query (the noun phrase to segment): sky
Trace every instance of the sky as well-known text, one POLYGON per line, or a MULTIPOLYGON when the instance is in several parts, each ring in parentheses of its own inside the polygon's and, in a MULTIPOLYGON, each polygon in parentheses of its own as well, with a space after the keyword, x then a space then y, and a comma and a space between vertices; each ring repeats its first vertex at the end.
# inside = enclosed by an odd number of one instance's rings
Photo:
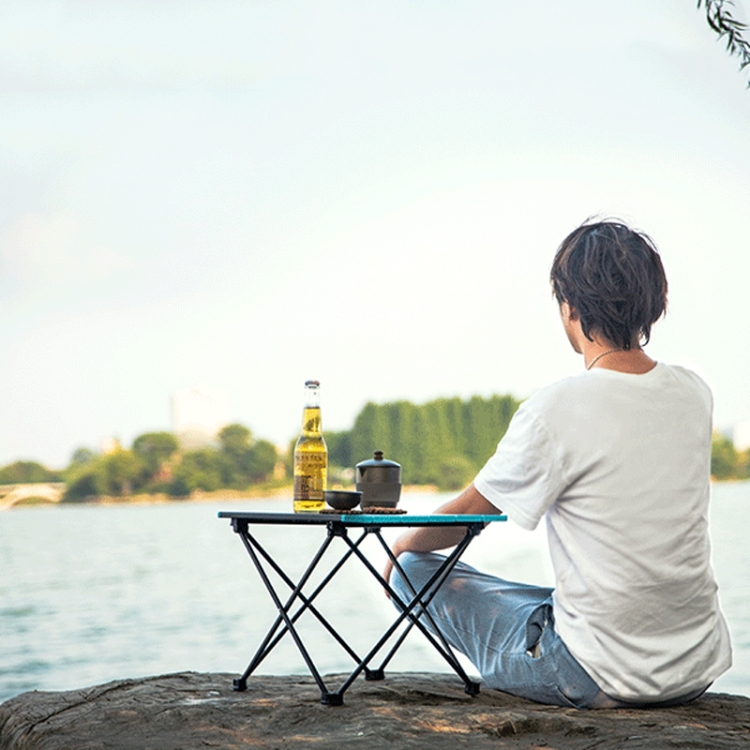
MULTIPOLYGON (((589 216, 616 217, 648 233, 660 249, 670 284, 668 315, 654 327, 647 351, 654 359, 690 366, 714 389, 716 426, 723 429, 750 419, 750 77, 708 26, 694 0, 556 0, 310 1, 121 0, 116 3, 3 0, 0 16, 0 466, 22 458, 61 468, 81 445, 96 450, 114 436, 127 448, 139 433, 171 429, 170 399, 177 390, 199 386, 226 393, 232 420, 247 425, 256 437, 286 444, 299 430, 304 380, 320 379, 324 429, 349 429, 365 403, 512 393, 519 398, 584 366, 564 336, 547 278, 552 258, 563 237, 589 216)), ((735 3, 735 16, 746 20, 748 0, 735 3)))

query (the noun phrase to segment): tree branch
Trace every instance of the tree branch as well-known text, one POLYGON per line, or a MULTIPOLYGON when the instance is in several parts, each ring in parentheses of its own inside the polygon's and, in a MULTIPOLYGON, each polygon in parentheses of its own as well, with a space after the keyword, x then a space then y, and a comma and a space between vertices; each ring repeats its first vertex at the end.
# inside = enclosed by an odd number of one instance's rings
MULTIPOLYGON (((698 0, 696 7, 700 8, 705 5, 707 23, 718 35, 720 39, 725 37, 726 47, 730 55, 737 55, 740 59, 740 71, 750 66, 750 43, 742 37, 742 32, 747 28, 746 24, 739 21, 732 16, 731 8, 735 5, 732 0, 698 0)), ((750 88, 750 80, 747 87, 750 88)))

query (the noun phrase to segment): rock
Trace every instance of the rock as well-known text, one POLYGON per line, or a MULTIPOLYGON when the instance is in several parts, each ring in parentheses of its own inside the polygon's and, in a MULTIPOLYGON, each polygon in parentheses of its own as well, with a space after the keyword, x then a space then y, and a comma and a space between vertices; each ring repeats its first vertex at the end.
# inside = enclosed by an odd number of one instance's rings
POLYGON ((144 750, 205 750, 209 748, 323 748, 351 750, 352 744, 369 750, 383 748, 442 750, 500 748, 563 748, 578 749, 628 748, 750 748, 750 698, 708 693, 691 705, 671 709, 582 711, 539 705, 485 688, 476 698, 464 694, 462 684, 452 674, 394 673, 379 682, 356 681, 345 695, 345 705, 336 708, 320 704, 320 692, 310 676, 251 677, 246 693, 232 690, 232 675, 186 672, 150 678, 118 681, 90 688, 61 692, 28 692, 0 704, 0 750, 144 750))

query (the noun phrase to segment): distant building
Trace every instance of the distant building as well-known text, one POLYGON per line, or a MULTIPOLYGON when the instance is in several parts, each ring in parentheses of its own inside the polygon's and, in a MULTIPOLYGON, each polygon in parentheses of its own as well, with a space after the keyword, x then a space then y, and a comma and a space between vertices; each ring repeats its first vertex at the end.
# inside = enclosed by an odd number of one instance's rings
POLYGON ((222 391, 200 386, 175 391, 172 398, 172 429, 182 448, 190 450, 202 447, 217 445, 217 436, 221 429, 229 423, 229 402, 227 394, 222 391))
POLYGON ((121 445, 119 441, 116 437, 109 437, 101 440, 101 453, 105 455, 111 454, 121 450, 121 445))
POLYGON ((732 436, 732 441, 736 450, 743 451, 750 448, 750 421, 746 421, 738 423, 734 426, 732 436))

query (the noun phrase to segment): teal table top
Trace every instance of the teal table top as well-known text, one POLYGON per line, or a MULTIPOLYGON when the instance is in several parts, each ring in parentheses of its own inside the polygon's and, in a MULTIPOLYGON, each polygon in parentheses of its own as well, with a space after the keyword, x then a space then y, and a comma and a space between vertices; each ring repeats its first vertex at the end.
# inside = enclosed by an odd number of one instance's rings
POLYGON ((285 513, 241 511, 220 511, 217 517, 235 520, 241 520, 256 524, 317 525, 325 525, 330 522, 334 522, 349 526, 359 527, 364 526, 404 526, 448 526, 507 521, 507 516, 499 514, 466 515, 438 514, 424 515, 375 513, 370 515, 364 512, 350 513, 323 512, 285 513))

